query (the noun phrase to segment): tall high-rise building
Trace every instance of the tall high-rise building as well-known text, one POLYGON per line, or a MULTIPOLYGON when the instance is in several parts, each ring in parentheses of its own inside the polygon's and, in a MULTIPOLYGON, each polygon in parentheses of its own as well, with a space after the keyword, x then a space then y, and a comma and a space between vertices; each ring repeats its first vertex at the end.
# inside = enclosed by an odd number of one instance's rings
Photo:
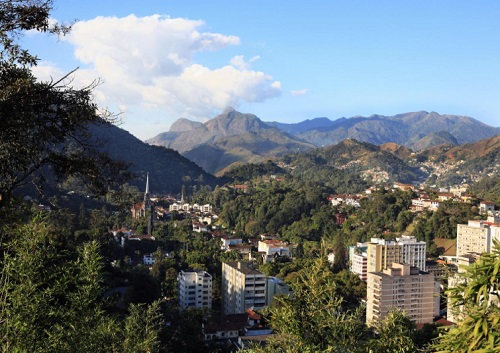
POLYGON ((368 323, 382 320, 393 308, 402 309, 409 318, 417 324, 432 323, 435 316, 439 316, 439 283, 435 282, 434 275, 420 270, 407 264, 395 264, 381 272, 372 272, 368 274, 367 289, 367 296, 366 319, 368 323))
POLYGON ((377 238, 372 238, 367 247, 367 272, 381 271, 384 269, 388 268, 394 263, 399 263, 408 264, 412 266, 417 267, 421 270, 425 271, 426 250, 426 243, 423 241, 418 241, 415 237, 403 235, 402 237, 399 237, 394 240, 388 240, 377 238))
POLYGON ((205 271, 201 270, 182 270, 178 276, 178 305, 183 310, 189 307, 198 308, 211 308, 212 304, 212 276, 205 271))
POLYGON ((250 308, 261 309, 266 305, 266 284, 267 282, 265 274, 250 267, 249 263, 241 262, 224 262, 222 265, 222 297, 224 314, 237 314, 245 312, 245 310, 250 308))
POLYGON ((463 224, 457 224, 457 256, 469 253, 489 253, 493 244, 493 240, 500 241, 500 224, 481 220, 469 220, 467 225, 463 224))

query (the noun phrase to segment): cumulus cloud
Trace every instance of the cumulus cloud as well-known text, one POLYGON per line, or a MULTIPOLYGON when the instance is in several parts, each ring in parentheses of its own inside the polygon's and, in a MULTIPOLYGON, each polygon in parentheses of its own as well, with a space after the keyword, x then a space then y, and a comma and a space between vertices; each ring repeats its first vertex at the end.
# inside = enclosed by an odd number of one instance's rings
MULTIPOLYGON (((204 21, 200 21, 156 15, 145 17, 131 15, 122 18, 112 17, 98 17, 92 20, 77 22, 69 35, 63 39, 74 46, 74 56, 85 66, 74 75, 84 86, 99 77, 103 83, 96 88, 96 97, 101 103, 126 106, 135 105, 149 108, 160 109, 177 117, 184 116, 204 118, 229 105, 237 106, 241 102, 260 102, 281 94, 281 84, 266 73, 251 70, 251 64, 260 58, 256 56, 246 61, 243 56, 237 56, 231 59, 227 66, 211 69, 195 61, 195 55, 200 52, 221 50, 226 47, 240 45, 240 39, 235 36, 203 32, 204 21)), ((49 64, 38 68, 40 76, 56 71, 49 64)))
POLYGON ((302 89, 298 90, 293 90, 289 92, 294 96, 299 96, 307 94, 309 90, 307 89, 302 89))
POLYGON ((245 61, 243 54, 232 58, 230 62, 231 65, 241 70, 249 70, 251 66, 251 62, 252 63, 260 59, 260 56, 255 56, 250 59, 251 60, 245 61))

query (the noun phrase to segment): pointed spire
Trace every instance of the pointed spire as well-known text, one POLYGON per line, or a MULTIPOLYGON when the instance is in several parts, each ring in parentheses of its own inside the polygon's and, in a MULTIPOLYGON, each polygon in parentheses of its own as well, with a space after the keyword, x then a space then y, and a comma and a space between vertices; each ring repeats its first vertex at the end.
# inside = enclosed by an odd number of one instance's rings
POLYGON ((146 184, 146 188, 144 196, 144 201, 145 205, 149 203, 149 171, 147 174, 146 184))

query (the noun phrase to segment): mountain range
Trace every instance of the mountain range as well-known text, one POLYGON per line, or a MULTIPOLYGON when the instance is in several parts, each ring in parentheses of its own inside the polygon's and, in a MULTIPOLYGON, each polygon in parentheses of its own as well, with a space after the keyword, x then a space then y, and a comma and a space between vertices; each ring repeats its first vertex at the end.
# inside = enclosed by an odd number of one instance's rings
POLYGON ((441 115, 435 112, 421 111, 390 116, 374 115, 366 117, 341 118, 333 121, 324 117, 307 120, 298 123, 290 124, 275 122, 264 122, 252 114, 243 114, 228 106, 221 114, 205 123, 195 122, 184 119, 177 120, 168 131, 145 141, 149 144, 163 146, 174 149, 197 164, 210 173, 217 173, 242 163, 257 162, 294 152, 307 150, 317 147, 334 145, 346 139, 351 139, 376 145, 392 143, 417 151, 440 145, 455 146, 488 138, 500 134, 500 128, 492 127, 470 117, 453 115, 441 115))
MULTIPOLYGON (((174 124, 167 136, 177 135, 176 139, 183 136, 192 142, 200 129, 205 139, 182 155, 173 149, 160 146, 153 146, 141 141, 126 131, 116 126, 88 126, 94 139, 107 142, 99 148, 115 159, 127 162, 134 177, 128 183, 143 191, 148 171, 151 192, 177 194, 184 187, 193 187, 223 185, 231 180, 226 177, 217 177, 205 171, 210 169, 226 172, 236 165, 272 160, 293 176, 311 181, 319 180, 335 190, 355 192, 353 185, 361 185, 359 181, 364 178, 368 183, 397 181, 404 182, 425 181, 434 175, 447 184, 465 181, 473 181, 475 177, 498 175, 500 160, 500 135, 456 146, 457 140, 451 133, 438 131, 427 135, 428 139, 435 138, 444 143, 418 151, 392 142, 377 145, 349 138, 325 147, 316 147, 283 130, 267 125, 251 114, 243 114, 228 110, 209 124, 202 124, 183 119, 174 124), (198 159, 203 168, 192 161, 198 159), (442 164, 448 165, 443 171, 442 164)), ((79 191, 67 183, 60 192, 79 191)), ((293 127, 291 132, 303 129, 309 122, 293 127)), ((58 193, 54 183, 52 193, 58 193)), ((308 131, 318 130, 317 126, 308 131)))

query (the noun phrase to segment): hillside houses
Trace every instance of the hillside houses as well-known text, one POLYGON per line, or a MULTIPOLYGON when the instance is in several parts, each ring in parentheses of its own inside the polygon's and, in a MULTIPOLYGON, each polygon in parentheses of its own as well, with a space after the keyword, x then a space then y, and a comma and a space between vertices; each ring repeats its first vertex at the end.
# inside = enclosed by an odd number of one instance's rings
POLYGON ((330 201, 333 206, 337 206, 341 205, 352 206, 358 208, 360 207, 360 200, 365 196, 356 194, 357 195, 345 194, 336 194, 338 195, 333 195, 329 196, 328 200, 330 201))

